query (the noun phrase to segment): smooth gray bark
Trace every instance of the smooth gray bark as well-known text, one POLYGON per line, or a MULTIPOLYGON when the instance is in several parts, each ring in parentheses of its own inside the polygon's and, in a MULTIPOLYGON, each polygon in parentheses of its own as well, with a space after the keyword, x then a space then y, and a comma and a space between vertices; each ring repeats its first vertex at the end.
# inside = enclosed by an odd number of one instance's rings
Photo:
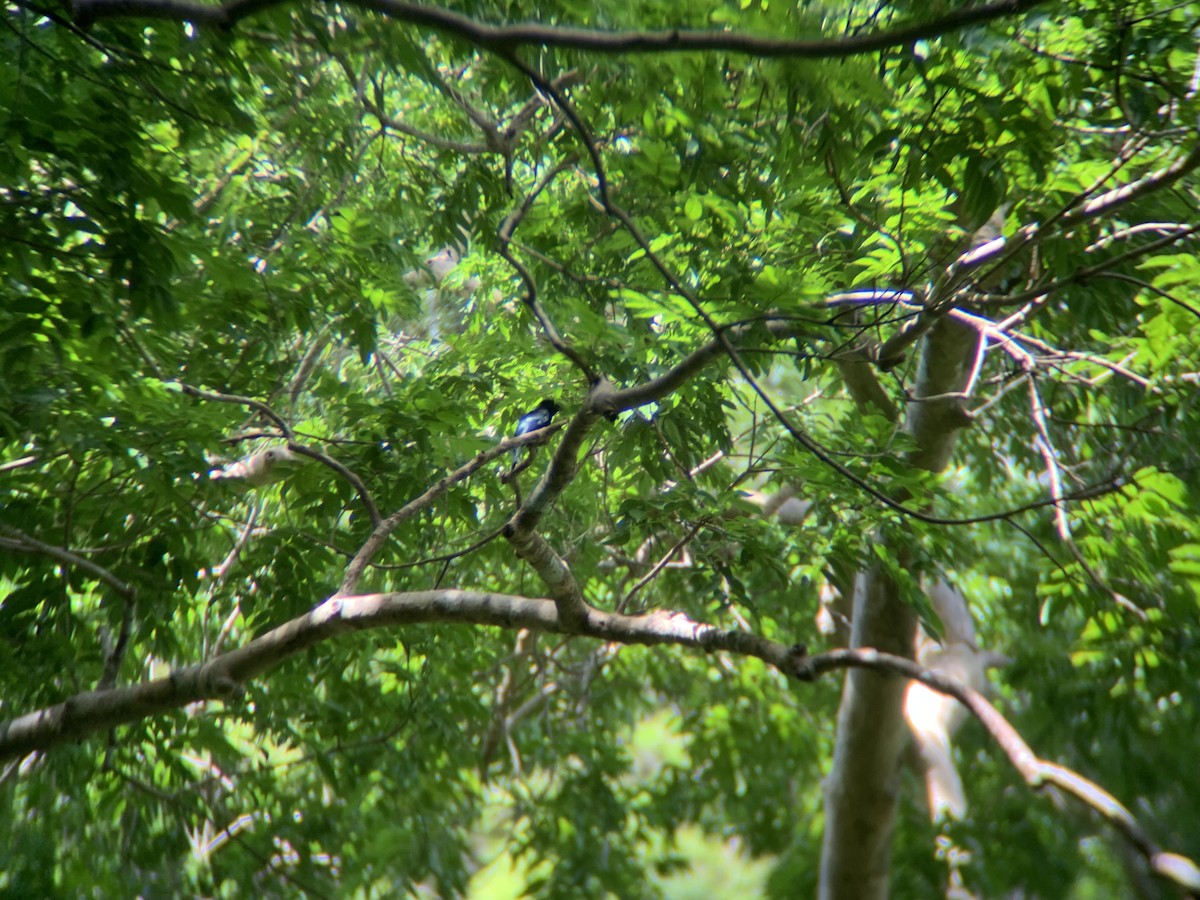
MULTIPOLYGON (((824 900, 879 900, 888 896, 891 842, 897 807, 901 757, 909 737, 902 711, 906 680, 858 670, 847 673, 840 708, 832 771, 827 782, 819 896, 824 900)), ((959 430, 969 423, 961 399, 945 396, 961 392, 967 383, 978 344, 978 335, 961 325, 944 318, 923 337, 916 386, 907 410, 907 427, 918 445, 909 462, 921 468, 939 472, 949 462, 959 430)), ((858 574, 855 585, 851 647, 868 647, 911 658, 916 619, 913 607, 906 603, 893 579, 879 565, 858 574)))

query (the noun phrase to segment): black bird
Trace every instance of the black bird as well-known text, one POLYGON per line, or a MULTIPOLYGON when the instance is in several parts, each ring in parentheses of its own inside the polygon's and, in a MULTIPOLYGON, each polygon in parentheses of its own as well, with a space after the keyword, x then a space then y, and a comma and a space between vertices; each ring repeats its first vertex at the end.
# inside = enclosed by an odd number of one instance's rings
MULTIPOLYGON (((554 415, 561 409, 555 400, 546 398, 542 400, 537 406, 520 417, 518 421, 514 436, 519 437, 549 425, 554 415)), ((512 463, 514 467, 518 462, 520 447, 512 449, 512 463)))

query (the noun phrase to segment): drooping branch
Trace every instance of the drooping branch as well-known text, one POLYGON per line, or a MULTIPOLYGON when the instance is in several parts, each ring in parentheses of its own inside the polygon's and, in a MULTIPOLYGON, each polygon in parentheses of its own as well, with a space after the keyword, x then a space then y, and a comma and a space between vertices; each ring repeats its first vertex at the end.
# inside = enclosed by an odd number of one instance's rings
POLYGON ((297 454, 319 462, 336 473, 350 484, 358 495, 373 525, 378 526, 381 521, 382 517, 371 495, 362 479, 346 466, 324 453, 291 440, 287 445, 289 450, 293 451, 297 454))
POLYGON ((815 675, 842 668, 860 668, 900 675, 919 682, 939 693, 953 697, 965 706, 981 723, 1025 782, 1036 790, 1051 784, 1070 794, 1114 825, 1141 853, 1156 873, 1195 895, 1200 891, 1200 868, 1190 859, 1162 850, 1149 836, 1126 807, 1101 787, 1065 767, 1039 758, 1007 719, 979 692, 951 677, 925 668, 910 660, 881 653, 869 648, 852 650, 835 650, 805 659, 804 664, 815 675))
MULTIPOLYGON (((1006 0, 969 7, 927 21, 873 33, 830 39, 781 39, 720 30, 700 31, 679 29, 617 32, 531 24, 497 26, 485 24, 450 10, 397 0, 353 0, 353 4, 399 21, 435 29, 456 36, 482 48, 500 52, 526 46, 567 48, 595 53, 622 54, 677 52, 734 52, 756 57, 821 59, 844 58, 901 46, 1002 19, 1021 15, 1048 0, 1006 0)), ((218 5, 180 0, 76 0, 74 7, 75 21, 83 27, 103 18, 159 18, 230 29, 244 18, 281 4, 284 0, 234 0, 218 5)))
POLYGON ((68 549, 47 543, 11 526, 0 523, 0 534, 7 536, 0 539, 0 546, 11 550, 47 556, 65 565, 77 568, 111 587, 121 595, 131 599, 137 595, 135 586, 119 578, 107 569, 91 561, 68 549))
POLYGON ((283 437, 291 441, 294 437, 290 424, 267 404, 255 398, 244 396, 206 390, 181 382, 166 382, 167 386, 176 388, 186 395, 199 399, 215 402, 245 406, 258 412, 278 428, 283 437))
POLYGON ((1082 801, 1120 829, 1145 857, 1156 872, 1188 890, 1200 892, 1200 869, 1188 858, 1158 848, 1127 809, 1103 789, 1067 768, 1039 759, 1013 726, 978 692, 956 680, 907 660, 871 649, 835 650, 809 657, 801 645, 786 645, 749 632, 729 630, 693 620, 683 613, 661 611, 630 617, 594 610, 575 628, 566 627, 553 600, 483 592, 445 590, 329 598, 306 614, 208 662, 179 669, 165 677, 129 687, 78 694, 57 705, 0 723, 0 761, 12 760, 130 722, 198 702, 236 698, 245 683, 319 643, 350 632, 427 623, 451 623, 574 634, 612 643, 649 646, 671 645, 760 659, 790 678, 803 682, 850 667, 915 680, 962 703, 983 725, 1027 784, 1036 789, 1051 783, 1082 801))

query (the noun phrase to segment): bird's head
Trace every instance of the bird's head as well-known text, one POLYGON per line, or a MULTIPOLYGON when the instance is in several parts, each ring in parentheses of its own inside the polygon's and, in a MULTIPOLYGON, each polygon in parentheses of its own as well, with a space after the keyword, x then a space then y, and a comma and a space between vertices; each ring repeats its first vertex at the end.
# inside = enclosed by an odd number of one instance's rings
POLYGON ((554 399, 546 398, 541 401, 537 408, 545 411, 552 416, 556 414, 561 408, 554 399))

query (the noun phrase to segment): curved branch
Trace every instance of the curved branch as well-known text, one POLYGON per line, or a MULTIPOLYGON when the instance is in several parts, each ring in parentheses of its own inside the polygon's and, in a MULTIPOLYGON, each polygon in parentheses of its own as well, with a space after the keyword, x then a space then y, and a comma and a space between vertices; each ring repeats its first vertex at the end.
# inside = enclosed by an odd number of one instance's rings
POLYGON ((514 256, 511 248, 513 232, 529 212, 538 197, 561 172, 574 165, 575 159, 569 156, 547 172, 529 192, 519 205, 503 221, 498 231, 498 251, 516 272, 525 286, 524 304, 533 315, 552 346, 560 353, 568 358, 584 375, 588 383, 594 383, 598 377, 595 371, 576 349, 564 340, 545 310, 538 297, 537 283, 528 268, 514 256))
POLYGON ((85 572, 111 587, 121 595, 131 599, 136 598, 136 589, 133 585, 122 580, 105 568, 67 549, 41 541, 13 527, 0 523, 0 533, 7 535, 7 539, 0 539, 0 545, 16 551, 45 555, 54 559, 63 564, 77 568, 85 572))
POLYGON ((203 390, 181 382, 175 382, 179 389, 187 395, 206 400, 247 406, 257 411, 272 422, 287 440, 289 450, 323 464, 348 482, 357 493, 373 525, 378 527, 382 518, 372 497, 361 478, 341 463, 324 453, 310 448, 296 442, 293 430, 286 420, 265 403, 256 399, 244 396, 203 390))
POLYGON ((417 128, 402 120, 391 117, 378 108, 368 106, 383 128, 415 139, 430 146, 469 156, 495 152, 487 143, 473 143, 446 138, 417 128))
MULTIPOLYGON (((374 11, 398 21, 434 28, 486 49, 502 52, 525 46, 560 47, 606 54, 629 54, 696 51, 740 53, 756 57, 826 59, 873 53, 1024 13, 1047 2, 1043 0, 1004 0, 967 8, 927 21, 875 33, 830 39, 778 39, 720 30, 706 31, 672 29, 653 32, 616 32, 532 24, 492 26, 452 11, 399 0, 352 0, 352 4, 374 11)), ((245 18, 279 4, 283 0, 235 0, 217 5, 178 0, 75 0, 74 9, 75 21, 84 27, 99 19, 121 17, 158 18, 231 28, 245 18)))
POLYGON ((683 614, 660 612, 637 616, 624 616, 591 609, 575 628, 562 621, 556 601, 477 591, 437 590, 420 592, 331 597, 312 610, 239 647, 204 663, 182 668, 165 677, 138 685, 75 695, 60 704, 0 723, 0 762, 53 747, 125 723, 201 701, 235 698, 244 683, 317 644, 344 633, 382 627, 428 623, 447 623, 528 629, 588 636, 605 641, 646 645, 675 644, 710 651, 723 650, 757 657, 797 677, 806 677, 799 664, 803 657, 803 647, 788 647, 750 633, 730 631, 694 621, 683 614))
POLYGON ((350 594, 356 590, 363 573, 373 557, 382 547, 388 536, 401 524, 417 512, 433 502, 455 484, 465 479, 491 461, 509 452, 514 448, 541 441, 550 433, 562 427, 558 422, 537 431, 518 437, 505 439, 496 446, 480 452, 465 464, 443 477, 398 510, 379 522, 349 564, 339 590, 339 595, 350 594))
POLYGON ((980 693, 962 682, 903 658, 881 653, 870 648, 850 650, 835 650, 805 659, 801 664, 815 675, 842 668, 861 668, 900 675, 919 682, 939 693, 953 697, 965 706, 981 723, 1027 784, 1036 790, 1051 784, 1070 794, 1104 818, 1122 833, 1142 854, 1155 872, 1195 895, 1200 889, 1200 868, 1191 860, 1174 853, 1165 852, 1153 842, 1128 809, 1100 786, 1062 766, 1039 758, 1007 719, 980 693))
POLYGON ((367 512, 373 526, 377 527, 382 522, 382 517, 373 499, 361 478, 346 466, 322 452, 305 446, 294 441, 289 441, 287 448, 299 455, 318 461, 336 473, 349 483, 354 488, 367 512))
POLYGON ((254 398, 238 395, 204 390, 182 382, 163 382, 166 387, 176 386, 183 394, 200 399, 230 404, 246 406, 258 412, 273 423, 284 437, 290 441, 294 439, 293 431, 288 423, 267 404, 254 398))
POLYGON ((130 687, 77 694, 60 704, 0 723, 0 761, 11 760, 129 722, 197 702, 237 697, 243 683, 313 646, 338 635, 376 628, 440 622, 575 634, 609 642, 650 646, 675 645, 710 652, 721 651, 760 659, 790 678, 804 681, 845 668, 867 669, 911 679, 958 700, 979 720, 1028 785, 1038 790, 1049 783, 1072 795, 1103 816, 1131 840, 1158 874, 1193 892, 1200 889, 1200 869, 1190 859, 1158 848, 1124 806, 1099 786, 1064 767, 1040 759, 1010 723, 979 692, 946 675, 925 668, 909 660, 867 648, 830 651, 810 658, 801 644, 789 646, 748 632, 728 630, 690 619, 686 614, 663 611, 633 617, 591 609, 576 628, 564 623, 553 600, 485 592, 440 590, 330 598, 308 613, 206 663, 182 668, 163 678, 130 687))

